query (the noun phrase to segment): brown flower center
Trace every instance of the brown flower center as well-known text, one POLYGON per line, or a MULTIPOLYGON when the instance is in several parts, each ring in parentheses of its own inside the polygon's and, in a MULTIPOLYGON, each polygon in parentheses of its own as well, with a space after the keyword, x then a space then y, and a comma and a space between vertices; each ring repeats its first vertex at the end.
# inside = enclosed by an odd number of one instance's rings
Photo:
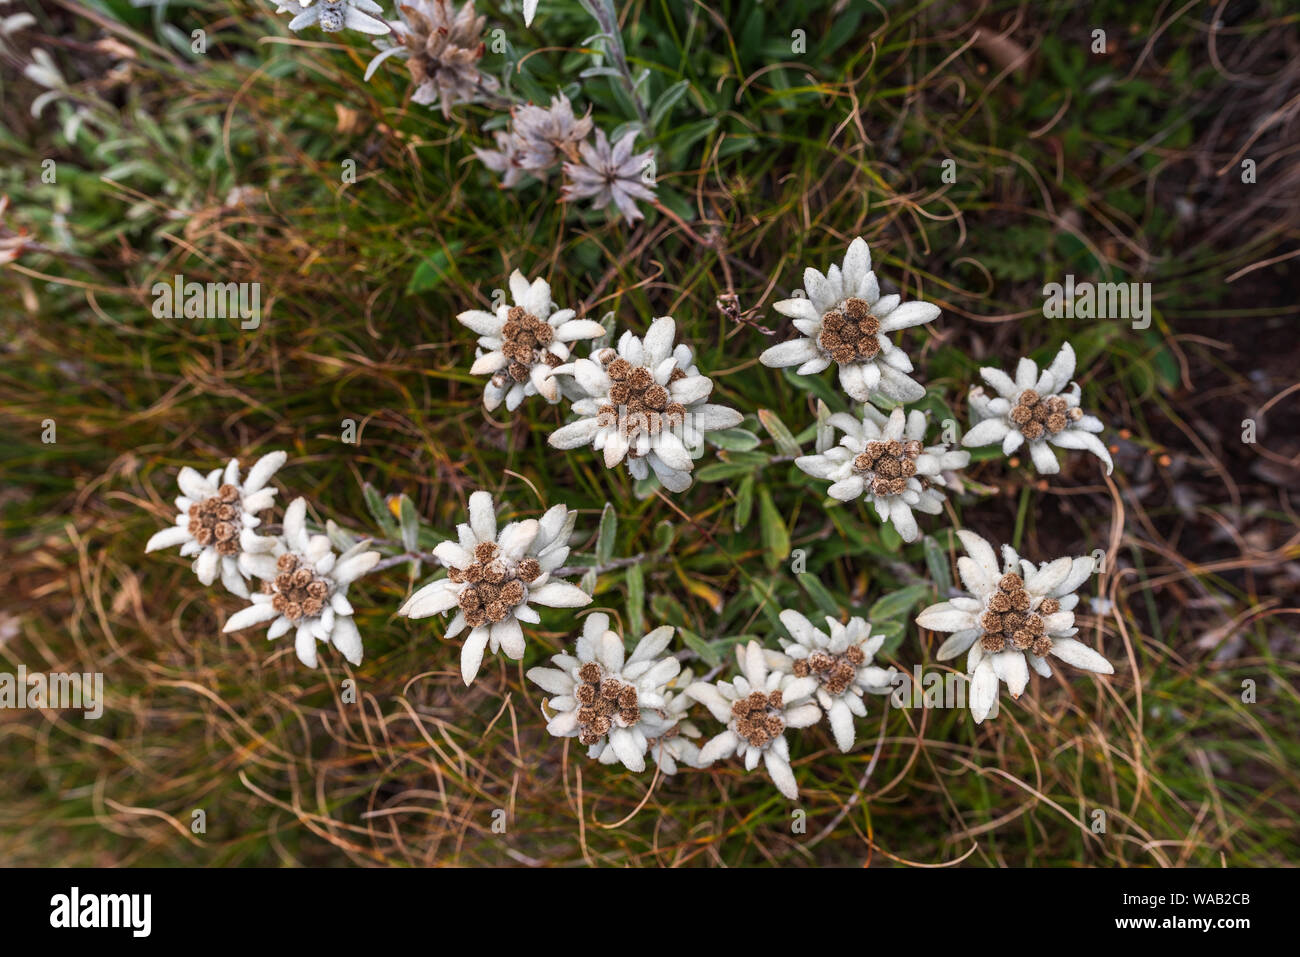
POLYGON ((1003 651, 1009 642, 1016 650, 1029 651, 1040 658, 1051 650, 1052 640, 1046 634, 1042 615, 1055 613, 1061 607, 1056 599, 1044 599, 1037 612, 1030 612, 1031 601, 1020 575, 1008 572, 999 580, 998 589, 989 599, 987 609, 978 620, 984 633, 980 640, 984 650, 993 653, 1003 651))
POLYGON ((782 734, 785 727, 782 692, 778 690, 769 693, 755 692, 733 703, 731 710, 735 731, 755 748, 761 748, 782 734))
POLYGON ((233 556, 239 553, 240 516, 242 511, 239 490, 234 485, 223 484, 216 495, 191 505, 188 511, 188 531, 202 546, 214 546, 221 556, 233 556))
POLYGON ((797 677, 815 676, 827 692, 833 696, 841 694, 851 686, 856 677, 857 668, 865 662, 865 653, 857 646, 851 646, 837 656, 824 651, 815 651, 805 659, 795 660, 792 670, 797 677))
MULTIPOLYGON (((853 463, 854 472, 868 478, 872 492, 876 495, 901 494, 906 488, 908 479, 917 473, 915 461, 923 450, 922 442, 915 440, 904 442, 889 440, 869 442, 865 450, 856 456, 853 463)), ((923 476, 920 480, 924 487, 927 483, 923 476)))
POLYGON ((881 348, 877 337, 880 327, 879 320, 871 313, 869 304, 864 300, 853 297, 846 300, 839 309, 828 312, 823 316, 822 329, 818 339, 819 345, 832 356, 837 363, 848 363, 872 359, 879 354, 881 348))
POLYGON ((1060 396, 1040 397, 1036 391, 1029 389, 1021 393, 1015 406, 1010 411, 1009 418, 1028 440, 1034 440, 1061 432, 1068 427, 1070 421, 1078 421, 1082 416, 1082 409, 1070 409, 1065 399, 1060 396))
MULTIPOLYGON (((642 431, 655 436, 664 428, 675 428, 685 422, 686 408, 682 404, 671 401, 669 391, 665 386, 657 384, 648 368, 632 366, 626 359, 614 356, 605 365, 605 370, 612 383, 609 395, 610 402, 599 409, 598 422, 599 426, 619 426, 625 436, 630 439, 642 431)), ((686 373, 676 367, 669 377, 669 384, 686 377, 686 373)), ((629 457, 638 457, 633 447, 629 452, 629 457)))
POLYGON ((579 741, 585 745, 594 745, 611 730, 616 720, 626 727, 634 725, 641 720, 637 691, 633 686, 611 677, 605 677, 599 664, 587 661, 579 670, 580 683, 576 687, 574 693, 579 705, 578 711, 579 741))
POLYGON ((524 382, 529 378, 532 366, 541 361, 553 368, 562 364, 562 360, 548 349, 554 338, 554 330, 549 324, 518 306, 512 306, 502 330, 503 344, 500 351, 511 361, 505 370, 505 375, 516 382, 524 382))
POLYGON ((310 565, 293 553, 284 553, 277 560, 277 574, 273 580, 264 584, 263 591, 272 595, 272 605, 275 610, 293 622, 318 616, 322 613, 332 591, 332 585, 328 580, 318 575, 310 565))
POLYGON ((458 595, 457 603, 468 625, 472 627, 498 622, 505 619, 515 607, 523 603, 526 598, 525 584, 530 584, 541 575, 541 566, 535 558, 523 558, 512 568, 498 558, 499 547, 490 542, 480 542, 474 549, 474 562, 464 569, 450 568, 447 575, 452 582, 465 585, 458 595))

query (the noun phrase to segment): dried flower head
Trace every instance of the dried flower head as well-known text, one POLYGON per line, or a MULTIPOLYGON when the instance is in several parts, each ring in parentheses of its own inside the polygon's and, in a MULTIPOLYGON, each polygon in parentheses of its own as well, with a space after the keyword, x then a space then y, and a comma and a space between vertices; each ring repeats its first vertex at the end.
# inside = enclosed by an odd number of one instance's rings
POLYGON ((277 0, 277 12, 292 12, 296 14, 287 26, 296 32, 310 26, 319 26, 322 31, 331 33, 350 29, 367 34, 380 36, 388 34, 391 28, 382 18, 383 8, 372 0, 292 0, 277 0))
POLYGON ((499 130, 493 133, 497 148, 493 150, 474 147, 473 150, 483 164, 501 177, 501 187, 510 188, 522 181, 525 175, 518 157, 519 143, 511 132, 499 130))
POLYGON ((981 377, 998 394, 990 399, 981 386, 973 387, 968 397, 974 425, 961 440, 969 448, 1001 443, 1003 455, 1012 455, 1028 440, 1030 457, 1037 471, 1043 474, 1056 474, 1061 467, 1050 445, 1090 451, 1104 463, 1108 474, 1113 471, 1113 462, 1105 445, 1097 436, 1105 426, 1096 416, 1085 415, 1080 407, 1081 390, 1077 383, 1071 382, 1076 366, 1075 352, 1066 341, 1049 367, 1041 372, 1031 359, 1021 358, 1014 380, 1000 370, 986 367, 980 370, 981 377))
POLYGON ((854 716, 866 716, 863 692, 882 695, 891 693, 894 668, 883 669, 873 664, 873 658, 885 640, 884 633, 871 637, 871 625, 862 618, 854 617, 845 625, 827 616, 828 634, 817 628, 800 612, 787 609, 780 613, 781 620, 795 641, 780 640, 785 654, 768 652, 766 656, 771 667, 799 678, 811 676, 817 680, 816 699, 826 715, 836 742, 842 752, 849 751, 855 742, 854 716))
POLYGON ((680 663, 670 655, 662 657, 675 631, 670 625, 650 631, 638 643, 630 657, 625 658, 623 640, 609 628, 609 617, 602 612, 588 615, 573 655, 559 654, 552 657, 553 668, 537 667, 528 670, 527 677, 553 696, 545 705, 550 716, 547 732, 559 737, 577 737, 581 744, 588 746, 588 756, 607 765, 618 761, 632 771, 643 771, 650 737, 660 737, 670 729, 656 709, 666 708, 666 685, 680 670, 680 663))
POLYGON ((604 328, 594 320, 577 320, 573 309, 554 310, 549 283, 539 278, 530 284, 517 269, 510 276, 509 282, 514 304, 500 304, 495 314, 479 310, 463 311, 456 319, 480 336, 472 373, 492 375, 484 391, 484 405, 490 411, 495 410, 504 398, 507 409, 513 412, 528 395, 542 394, 550 403, 559 402, 561 395, 555 370, 570 358, 570 342, 603 336, 604 328))
POLYGON ((1022 694, 1029 677, 1029 666, 1046 678, 1052 673, 1045 659, 1050 654, 1080 669, 1111 675, 1114 669, 1100 654, 1072 637, 1076 632, 1073 610, 1079 600, 1075 592, 1092 574, 1094 563, 1092 557, 1062 558, 1036 566, 1005 545, 1001 568, 991 543, 969 531, 957 532, 969 557, 958 558, 958 572, 969 593, 923 609, 916 617, 917 624, 933 631, 953 632, 936 653, 939 660, 947 660, 969 649, 966 668, 970 679, 970 708, 977 723, 998 714, 998 682, 1005 681, 1014 698, 1022 694))
POLYGON ((264 576, 274 565, 273 550, 277 539, 257 535, 253 530, 261 524, 257 514, 272 506, 277 491, 266 484, 286 460, 285 452, 277 451, 261 457, 241 482, 238 459, 231 459, 224 470, 216 469, 204 476, 189 467, 182 468, 177 477, 181 495, 174 501, 178 512, 174 526, 154 534, 146 544, 146 553, 180 544, 182 556, 195 556, 193 569, 203 585, 211 585, 219 573, 223 584, 230 592, 245 598, 250 597, 245 579, 264 576))
POLYGON ((362 643, 346 593, 350 584, 370 570, 380 560, 379 552, 368 550, 369 542, 363 541, 337 556, 325 534, 309 535, 305 523, 306 501, 299 497, 286 508, 282 538, 276 540, 273 568, 265 575, 263 589, 251 596, 252 604, 231 616, 223 629, 226 633, 269 622, 268 639, 276 639, 295 628, 295 651, 300 661, 308 667, 317 668, 317 640, 333 645, 354 666, 362 662, 362 643))
POLYGON ((892 344, 887 334, 932 321, 941 312, 937 306, 919 301, 900 304, 900 295, 880 296, 879 283, 871 267, 870 251, 861 236, 850 244, 842 268, 833 264, 825 275, 809 266, 804 273, 805 296, 776 302, 773 308, 792 319, 802 337, 771 347, 762 353, 759 361, 771 367, 798 366, 797 374, 817 374, 836 362, 842 387, 855 401, 866 402, 877 391, 901 403, 922 399, 926 390, 907 375, 914 368, 907 354, 892 344))
POLYGON ((469 686, 479 670, 485 649, 500 650, 515 661, 523 657, 525 646, 521 622, 535 624, 541 619, 531 604, 553 607, 582 607, 592 598, 572 583, 550 577, 569 556, 568 540, 577 516, 562 505, 553 506, 541 518, 507 524, 499 533, 492 497, 487 491, 477 491, 469 497, 469 523, 458 525, 458 541, 443 541, 433 551, 448 570, 448 575, 417 590, 397 612, 414 620, 458 609, 447 628, 446 638, 453 638, 467 627, 471 629, 462 649, 461 665, 463 681, 469 686))
POLYGON ((828 494, 839 501, 851 501, 862 496, 873 503, 882 522, 891 522, 905 541, 915 541, 919 531, 912 509, 931 514, 941 514, 947 480, 943 473, 967 466, 970 456, 966 451, 950 451, 945 443, 924 447, 923 442, 927 426, 927 415, 917 409, 906 415, 901 407, 894 409, 888 417, 870 405, 864 405, 862 421, 842 412, 829 417, 828 423, 845 433, 839 445, 820 454, 796 458, 796 466, 811 476, 832 481, 828 494))
POLYGON ((475 149, 475 153, 484 164, 502 176, 502 186, 509 188, 521 180, 525 173, 544 180, 561 162, 579 159, 578 145, 591 133, 593 126, 590 116, 576 117, 569 99, 561 93, 553 97, 548 108, 529 104, 513 108, 510 129, 506 132, 498 131, 495 135, 497 150, 475 149))
POLYGON ((589 115, 577 118, 570 102, 562 93, 553 97, 548 108, 529 104, 514 108, 512 112, 512 131, 516 144, 516 161, 523 170, 541 178, 561 162, 577 160, 579 153, 579 144, 591 134, 594 125, 589 115))
POLYGON ((405 59, 415 91, 411 101, 423 105, 438 105, 446 118, 455 104, 473 102, 498 90, 499 81, 477 69, 486 48, 482 40, 487 18, 476 13, 473 0, 467 0, 458 12, 451 0, 407 0, 398 4, 400 20, 390 22, 393 40, 378 41, 382 51, 371 60, 365 75, 367 81, 380 63, 392 55, 405 59))
POLYGON ((581 418, 553 432, 548 442, 556 448, 569 449, 588 444, 604 453, 606 468, 613 468, 626 458, 629 471, 636 479, 644 479, 653 471, 665 488, 678 493, 692 485, 691 470, 706 433, 738 425, 743 417, 731 408, 706 403, 714 384, 698 372, 688 345, 674 345, 676 326, 673 317, 660 317, 652 323, 643 340, 627 331, 620 339, 617 350, 608 347, 557 369, 556 374, 570 374, 586 396, 574 402, 572 408, 581 418))
POLYGON ((636 131, 628 131, 612 148, 603 130, 596 129, 594 144, 584 142, 579 147, 579 159, 565 163, 563 169, 567 180, 562 191, 563 200, 568 201, 593 198, 593 209, 602 209, 612 201, 629 225, 644 217, 635 200, 655 201, 654 181, 650 173, 653 169, 654 155, 652 150, 633 155, 636 131))
POLYGON ((761 757, 773 782, 783 795, 792 800, 797 799, 798 791, 791 767, 788 745, 784 735, 785 729, 809 727, 820 719, 821 711, 811 699, 819 687, 818 679, 812 676, 798 677, 769 668, 766 655, 757 641, 752 640, 744 647, 736 646, 736 656, 741 673, 730 682, 693 682, 687 689, 688 695, 705 706, 727 728, 700 748, 699 763, 702 767, 737 754, 744 760, 746 771, 754 770, 761 757))

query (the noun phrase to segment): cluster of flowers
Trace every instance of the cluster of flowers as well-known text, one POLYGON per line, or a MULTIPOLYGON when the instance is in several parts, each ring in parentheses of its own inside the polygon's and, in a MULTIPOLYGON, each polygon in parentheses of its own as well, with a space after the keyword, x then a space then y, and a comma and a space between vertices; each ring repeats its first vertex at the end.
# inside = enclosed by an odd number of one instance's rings
POLYGON ((373 568, 381 556, 364 541, 349 542, 338 555, 329 536, 307 533, 305 499, 297 498, 286 508, 280 535, 259 535, 260 514, 273 506, 276 493, 267 483, 286 460, 285 452, 273 452, 260 458, 241 481, 239 464, 236 459, 204 476, 189 466, 178 473, 179 496, 175 501, 177 513, 174 525, 151 536, 145 552, 179 545, 182 556, 194 556, 193 570, 204 585, 211 585, 218 576, 228 591, 252 603, 229 618, 224 630, 228 632, 268 622, 268 639, 275 639, 294 629, 296 656, 309 667, 317 667, 317 640, 332 645, 356 666, 362 661, 362 643, 347 596, 348 586, 373 568), (249 580, 260 580, 260 587, 250 593, 249 580))
MULTIPOLYGON (((913 541, 918 535, 911 508, 934 514, 941 512, 946 471, 966 467, 970 454, 939 445, 924 447, 927 417, 916 410, 905 417, 900 404, 887 419, 867 403, 878 397, 901 404, 922 399, 926 390, 908 375, 914 368, 909 356, 889 339, 888 334, 932 321, 941 311, 929 302, 902 302, 898 294, 882 295, 866 243, 860 236, 851 243, 841 266, 832 265, 825 274, 809 266, 804 273, 805 295, 775 303, 773 308, 791 319, 800 337, 765 350, 759 361, 771 367, 796 367, 797 375, 817 374, 835 363, 842 388, 853 400, 864 403, 864 420, 860 423, 843 414, 831 417, 831 424, 845 434, 839 448, 799 459, 796 464, 809 475, 834 481, 827 494, 845 502, 862 496, 871 501, 883 521, 891 520, 904 540, 913 541)), ((974 424, 961 441, 967 448, 1000 444, 1004 455, 1013 455, 1027 440, 1032 463, 1041 474, 1056 474, 1060 466, 1050 446, 1091 451, 1113 470, 1109 452, 1097 436, 1104 424, 1080 408, 1081 390, 1073 380, 1076 355, 1067 341, 1047 369, 1040 371, 1031 359, 1021 358, 1014 379, 995 368, 981 368, 980 375, 998 395, 990 400, 981 386, 972 387, 968 400, 974 424)))
POLYGON ((510 188, 529 176, 545 181, 558 165, 566 178, 560 196, 565 202, 591 198, 593 209, 602 209, 612 203, 629 225, 644 217, 636 200, 655 201, 654 152, 633 153, 637 132, 629 128, 612 146, 605 132, 597 127, 591 140, 587 141, 594 127, 588 115, 577 119, 567 98, 559 93, 547 108, 529 104, 512 108, 510 128, 495 133, 496 150, 474 149, 485 166, 502 176, 502 186, 510 188))
MULTIPOLYGON (((873 662, 885 639, 860 617, 819 628, 798 610, 783 609, 779 652, 752 641, 735 649, 738 672, 728 680, 697 680, 668 652, 674 628, 658 627, 640 639, 630 655, 604 613, 589 614, 575 648, 526 673, 549 697, 541 706, 551 735, 578 738, 592 759, 642 772, 648 755, 665 775, 739 756, 748 772, 762 763, 775 786, 791 800, 798 796, 785 732, 827 721, 837 746, 845 752, 856 742, 854 719, 866 715, 865 695, 889 693, 896 673, 873 662), (706 743, 687 712, 702 704, 725 728, 706 743)), ((615 348, 601 344, 606 328, 552 303, 550 286, 516 272, 509 278, 512 302, 457 317, 480 337, 472 372, 490 375, 483 404, 514 409, 529 395, 569 399, 576 418, 550 435, 550 445, 599 449, 610 469, 623 462, 638 480, 654 475, 670 491, 684 491, 707 433, 741 423, 739 412, 706 402, 712 390, 668 316, 653 320, 643 338, 625 331, 615 348), (592 346, 588 358, 573 357, 570 344, 586 339, 592 346)), ((828 494, 843 501, 866 496, 907 541, 919 534, 911 509, 939 513, 951 471, 965 467, 970 453, 924 444, 927 416, 895 406, 887 417, 868 403, 879 396, 902 404, 924 397, 907 356, 886 335, 936 318, 938 307, 881 295, 866 243, 858 237, 840 266, 804 272, 807 295, 775 304, 803 336, 765 351, 761 361, 812 375, 835 363, 849 397, 864 403, 864 419, 837 413, 829 423, 845 435, 837 447, 795 460, 805 473, 833 481, 828 494)), ((308 534, 302 498, 287 507, 280 536, 259 536, 257 514, 274 504, 268 481, 285 460, 281 452, 260 459, 241 483, 237 461, 204 477, 188 467, 180 472, 177 524, 151 538, 147 551, 178 544, 205 585, 219 577, 231 592, 249 598, 248 579, 263 581, 250 606, 229 618, 225 631, 270 622, 270 639, 296 628, 298 658, 315 667, 317 639, 333 644, 356 665, 362 648, 346 595, 348 584, 374 567, 380 555, 331 525, 328 535, 308 534)), ((966 653, 972 715, 977 723, 997 715, 1000 684, 1019 698, 1032 670, 1050 677, 1049 655, 1086 671, 1114 673, 1107 659, 1073 637, 1077 592, 1095 569, 1086 555, 1035 564, 974 534, 961 529, 957 570, 966 590, 919 612, 916 623, 951 635, 936 652, 940 661, 966 653)), ((433 551, 447 573, 415 591, 398 611, 412 620, 451 613, 447 639, 468 631, 461 653, 461 678, 471 684, 488 649, 519 661, 526 651, 523 626, 540 622, 534 605, 580 609, 593 599, 564 577, 577 515, 563 504, 499 529, 492 495, 481 490, 470 495, 468 521, 433 551)), ((1092 450, 1111 468, 1098 420, 1080 412, 1073 353, 1067 343, 1045 371, 1023 358, 1013 379, 993 368, 980 370, 996 399, 972 388, 969 400, 975 422, 963 445, 1000 444, 1007 455, 1029 441, 1032 461, 1041 473, 1060 468, 1048 445, 1092 450)))
POLYGON ((664 487, 677 493, 691 486, 693 466, 709 433, 739 425, 743 418, 736 410, 708 402, 714 384, 696 367, 691 347, 675 343, 676 323, 672 317, 655 318, 643 338, 626 331, 613 347, 599 344, 607 335, 601 323, 576 318, 573 309, 555 309, 549 284, 540 278, 530 282, 516 270, 509 279, 512 302, 502 302, 493 313, 473 309, 457 315, 458 321, 480 336, 471 373, 491 375, 484 390, 484 406, 491 412, 503 402, 512 412, 530 395, 540 394, 553 405, 568 397, 577 419, 553 433, 548 440, 552 446, 567 450, 587 445, 602 453, 606 467, 613 468, 624 462, 635 479, 646 479, 652 472, 664 487), (570 345, 584 339, 593 342, 587 358, 574 357, 570 345))
MULTIPOLYGON (((499 99, 502 86, 496 78, 478 68, 485 51, 486 20, 468 0, 457 10, 452 0, 399 0, 396 20, 384 20, 382 7, 370 0, 279 0, 278 11, 297 13, 287 26, 295 31, 314 26, 330 33, 350 29, 380 37, 374 42, 380 50, 367 67, 364 79, 369 80, 383 60, 395 57, 405 61, 413 86, 412 102, 438 107, 446 118, 455 105, 499 99)), ((590 200, 593 210, 613 205, 630 225, 643 217, 636 200, 656 201, 653 151, 633 153, 637 130, 630 127, 612 145, 605 131, 595 128, 590 116, 577 117, 567 97, 558 93, 547 107, 530 104, 511 105, 509 129, 494 131, 496 149, 475 148, 476 155, 509 189, 529 177, 546 181, 558 167, 563 171, 562 201, 590 200)))

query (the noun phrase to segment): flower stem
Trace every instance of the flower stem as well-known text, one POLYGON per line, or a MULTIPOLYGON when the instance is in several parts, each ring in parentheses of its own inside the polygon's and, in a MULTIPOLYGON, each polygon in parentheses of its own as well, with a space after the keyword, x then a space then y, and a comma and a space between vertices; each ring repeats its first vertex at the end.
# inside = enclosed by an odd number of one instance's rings
POLYGON ((630 70, 615 8, 612 0, 584 0, 583 5, 594 18, 607 39, 609 56, 619 74, 634 105, 645 134, 651 135, 649 118, 641 98, 638 93, 630 70))

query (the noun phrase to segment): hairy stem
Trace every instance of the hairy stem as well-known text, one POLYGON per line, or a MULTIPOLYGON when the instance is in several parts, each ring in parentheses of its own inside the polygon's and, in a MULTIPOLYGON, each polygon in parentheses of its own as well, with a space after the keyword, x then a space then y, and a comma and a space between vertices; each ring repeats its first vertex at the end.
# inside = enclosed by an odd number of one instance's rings
POLYGON ((647 135, 651 132, 649 118, 642 100, 636 88, 627 59, 624 45, 613 0, 583 0, 583 5, 594 18, 607 39, 607 47, 609 56, 621 78, 628 94, 633 102, 644 131, 647 135))

